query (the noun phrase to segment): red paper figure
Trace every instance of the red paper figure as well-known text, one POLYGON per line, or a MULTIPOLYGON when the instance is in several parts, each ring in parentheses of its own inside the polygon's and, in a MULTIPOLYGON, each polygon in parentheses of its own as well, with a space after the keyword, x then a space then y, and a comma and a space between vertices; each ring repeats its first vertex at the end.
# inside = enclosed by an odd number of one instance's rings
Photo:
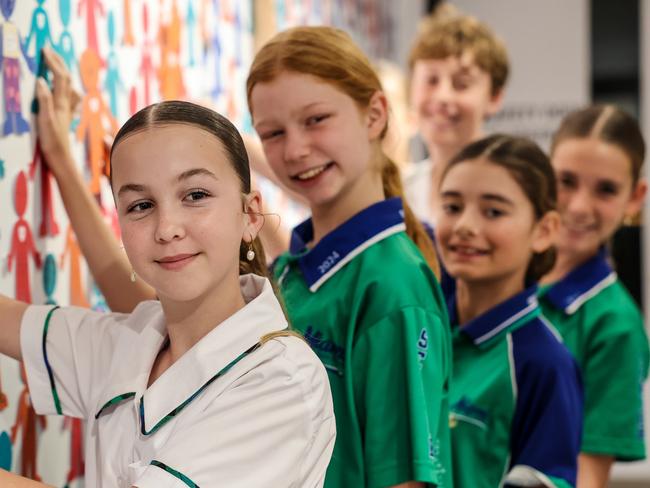
POLYGON ((78 9, 78 16, 82 17, 82 12, 85 6, 86 22, 87 47, 96 52, 99 57, 99 54, 97 36, 97 15, 102 16, 102 17, 106 14, 101 0, 79 0, 78 9))
POLYGON ((156 74, 156 70, 154 66, 151 54, 153 50, 153 44, 149 37, 149 29, 147 4, 143 4, 143 14, 142 18, 143 22, 143 31, 144 35, 143 40, 142 57, 140 65, 140 72, 142 76, 144 96, 144 106, 147 106, 151 104, 150 86, 151 80, 156 74))
POLYGON ((66 486, 69 486, 70 483, 79 478, 83 477, 85 469, 83 442, 83 424, 81 419, 66 417, 63 424, 63 429, 70 429, 70 469, 66 478, 66 486))
POLYGON ((45 160, 41 148, 39 139, 37 138, 35 147, 34 156, 29 169, 30 180, 34 180, 36 168, 40 166, 41 174, 41 222, 39 228, 39 236, 43 237, 47 235, 52 236, 58 235, 59 231, 59 227, 54 212, 54 207, 52 199, 52 194, 51 173, 45 160))
POLYGON ((27 190, 27 179, 24 172, 21 171, 16 178, 15 191, 15 209, 18 216, 18 219, 14 226, 12 234, 10 249, 8 257, 8 269, 11 273, 14 261, 15 261, 15 298, 26 302, 31 303, 31 297, 29 273, 29 255, 33 257, 37 268, 41 268, 41 257, 35 246, 32 233, 28 222, 23 218, 26 210, 28 197, 27 190))
POLYGON ((11 430, 11 442, 15 445, 18 432, 22 430, 21 455, 21 460, 19 474, 40 482, 41 478, 37 472, 37 452, 38 422, 42 430, 46 428, 47 422, 45 417, 37 415, 33 409, 27 385, 26 376, 24 369, 24 365, 21 364, 21 370, 20 375, 24 385, 25 385, 20 395, 18 403, 16 421, 11 430))
POLYGON ((99 88, 99 70, 102 62, 94 51, 88 49, 81 55, 80 62, 81 79, 86 93, 83 98, 80 121, 76 132, 78 140, 86 140, 87 162, 91 173, 90 190, 100 200, 100 177, 104 169, 107 173, 109 167, 105 162, 105 150, 104 139, 107 134, 103 123, 107 120, 114 134, 117 130, 117 124, 106 104, 99 88))
POLYGON ((70 225, 66 234, 66 241, 64 250, 60 257, 60 269, 64 268, 66 257, 69 257, 70 295, 70 304, 76 306, 89 308, 90 306, 85 295, 81 279, 81 261, 82 255, 75 235, 70 225))
POLYGON ((124 27, 123 44, 129 46, 133 46, 135 43, 135 41, 132 29, 131 0, 124 0, 123 8, 124 22, 124 27))
POLYGON ((2 387, 1 376, 0 379, 0 411, 3 411, 8 405, 8 400, 6 394, 2 391, 2 387))
POLYGON ((180 63, 181 45, 181 28, 182 22, 175 0, 172 3, 170 20, 168 24, 160 23, 159 34, 160 54, 160 66, 158 73, 161 95, 162 99, 167 100, 182 99, 185 95, 185 85, 184 87, 182 68, 180 63))

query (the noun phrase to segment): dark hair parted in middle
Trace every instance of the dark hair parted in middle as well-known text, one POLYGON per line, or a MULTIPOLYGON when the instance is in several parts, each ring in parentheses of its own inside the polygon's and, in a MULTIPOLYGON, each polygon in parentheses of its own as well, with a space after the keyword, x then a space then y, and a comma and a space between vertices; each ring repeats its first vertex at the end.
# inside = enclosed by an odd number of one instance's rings
MULTIPOLYGON (((548 157, 538 145, 529 139, 501 134, 495 134, 471 143, 458 153, 448 164, 444 171, 441 181, 453 165, 472 160, 484 160, 501 167, 505 168, 519 185, 533 206, 535 217, 538 221, 547 213, 556 209, 557 201, 557 193, 554 172, 548 157)), ((526 281, 530 282, 538 280, 551 269, 555 261, 556 249, 552 247, 544 252, 534 254, 529 264, 526 274, 526 281)))

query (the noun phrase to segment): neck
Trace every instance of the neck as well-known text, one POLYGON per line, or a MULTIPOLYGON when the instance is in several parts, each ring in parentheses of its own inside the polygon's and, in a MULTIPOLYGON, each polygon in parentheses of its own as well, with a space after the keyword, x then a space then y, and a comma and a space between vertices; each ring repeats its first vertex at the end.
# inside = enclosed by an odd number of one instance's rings
POLYGON ((311 207, 313 231, 313 238, 312 245, 314 246, 326 235, 334 230, 359 212, 372 205, 385 199, 380 172, 372 172, 368 171, 366 175, 362 176, 348 188, 343 190, 334 201, 324 205, 311 207))
POLYGON ((562 279, 574 269, 582 264, 595 255, 598 251, 597 249, 593 252, 585 255, 572 253, 558 248, 555 262, 552 269, 540 280, 540 284, 552 284, 562 279))
POLYGON ((469 282, 462 280, 457 280, 456 285, 456 300, 458 315, 458 322, 461 326, 481 315, 524 290, 524 276, 522 274, 495 282, 493 280, 481 282, 469 282))
POLYGON ((238 279, 233 285, 229 279, 228 286, 219 287, 219 292, 213 292, 206 296, 185 302, 179 302, 166 299, 162 296, 160 301, 164 311, 169 342, 168 354, 171 365, 216 327, 246 305, 240 289, 238 279))

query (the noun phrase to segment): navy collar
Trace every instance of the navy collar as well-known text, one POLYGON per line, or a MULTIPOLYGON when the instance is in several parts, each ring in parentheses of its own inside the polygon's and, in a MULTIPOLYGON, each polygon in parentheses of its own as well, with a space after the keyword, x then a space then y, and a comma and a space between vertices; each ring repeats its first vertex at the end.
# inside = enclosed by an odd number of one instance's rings
POLYGON ((310 291, 314 292, 340 269, 360 253, 372 245, 392 235, 407 230, 404 220, 402 200, 399 196, 378 202, 361 211, 322 238, 316 246, 308 250, 307 245, 313 238, 313 227, 311 219, 306 220, 293 230, 291 238, 289 252, 298 262, 310 291))
POLYGON ((574 314, 584 303, 617 280, 616 272, 611 267, 607 259, 608 255, 607 250, 603 247, 596 255, 571 271, 564 278, 547 288, 544 295, 554 307, 563 311, 568 315, 574 314))
MULTIPOLYGON (((491 344, 492 340, 541 314, 537 298, 537 285, 533 285, 516 295, 499 304, 461 327, 460 331, 470 338, 475 345, 479 346, 491 344)), ((453 326, 458 326, 457 321, 456 299, 454 295, 448 303, 450 322, 453 326)))

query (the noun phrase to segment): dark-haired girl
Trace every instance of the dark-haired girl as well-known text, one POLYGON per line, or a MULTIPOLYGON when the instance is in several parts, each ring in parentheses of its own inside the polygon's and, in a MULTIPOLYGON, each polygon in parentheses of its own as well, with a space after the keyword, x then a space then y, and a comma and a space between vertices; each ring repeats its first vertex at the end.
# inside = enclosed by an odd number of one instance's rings
MULTIPOLYGON (((136 277, 149 283, 159 300, 140 303, 131 314, 105 314, 72 307, 33 306, 0 296, 0 352, 24 361, 31 398, 37 413, 66 415, 86 419, 86 484, 95 487, 137 487, 141 488, 215 486, 234 487, 321 486, 334 444, 335 428, 331 395, 325 369, 305 341, 286 332, 287 322, 269 281, 263 276, 266 265, 257 237, 263 221, 259 194, 250 188, 250 172, 243 142, 233 125, 214 111, 185 102, 165 102, 148 107, 131 118, 116 136, 111 155, 111 181, 125 249, 136 277)), ((37 85, 42 120, 68 113, 60 94, 67 89, 61 66, 54 64, 54 101, 44 82, 37 85)), ((0 486, 32 487, 45 486, 0 470, 0 486)), ((43 141, 47 157, 70 158, 65 135, 57 148, 52 139, 43 141)))
POLYGON ((536 280, 553 265, 552 245, 560 219, 555 209, 555 182, 549 160, 535 144, 525 139, 495 135, 470 144, 450 162, 442 177, 440 189, 442 207, 436 229, 437 241, 444 266, 455 280, 456 290, 449 304, 454 346, 453 373, 450 397, 453 472, 455 486, 463 488, 510 486, 574 487, 582 421, 582 396, 578 368, 552 326, 542 317, 536 296, 536 280))

